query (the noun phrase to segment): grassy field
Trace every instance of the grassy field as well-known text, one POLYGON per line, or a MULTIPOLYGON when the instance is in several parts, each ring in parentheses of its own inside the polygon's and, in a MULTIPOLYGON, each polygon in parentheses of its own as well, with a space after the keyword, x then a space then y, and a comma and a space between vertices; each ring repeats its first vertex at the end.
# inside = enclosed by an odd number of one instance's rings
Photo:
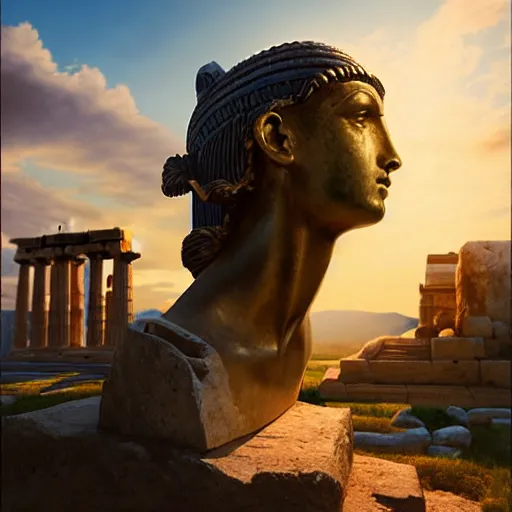
MULTIPOLYGON (((512 510, 510 439, 509 429, 505 426, 475 427, 471 429, 473 440, 470 449, 463 452, 461 459, 448 459, 423 456, 409 456, 393 454, 365 454, 416 466, 423 487, 428 490, 441 490, 451 492, 481 503, 483 512, 506 512, 512 510)), ((322 402, 317 388, 327 368, 337 366, 340 357, 328 355, 318 355, 311 360, 305 376, 300 399, 311 403, 333 407, 349 407, 352 413, 354 430, 386 433, 397 432, 401 430, 391 426, 391 419, 396 412, 407 406, 407 404, 322 402)), ((1 411, 2 416, 22 413, 48 407, 72 400, 90 397, 101 393, 103 381, 99 380, 75 385, 71 388, 40 394, 42 390, 72 374, 44 380, 1 385, 1 395, 15 395, 19 398, 14 404, 2 406, 1 411)), ((442 409, 415 407, 413 412, 423 421, 431 431, 451 424, 451 420, 442 409)))

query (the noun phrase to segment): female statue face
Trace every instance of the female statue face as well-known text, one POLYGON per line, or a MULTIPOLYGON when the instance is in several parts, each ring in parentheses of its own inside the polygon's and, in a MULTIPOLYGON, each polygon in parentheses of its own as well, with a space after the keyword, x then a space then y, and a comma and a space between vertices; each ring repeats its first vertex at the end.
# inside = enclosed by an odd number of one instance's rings
POLYGON ((258 119, 255 126, 255 136, 260 146, 269 158, 288 170, 288 183, 298 207, 311 222, 335 236, 351 229, 373 224, 381 220, 385 212, 384 202, 390 185, 389 174, 400 167, 401 161, 394 148, 384 121, 382 100, 372 86, 361 81, 326 85, 315 92, 304 103, 282 108, 277 114, 270 112, 258 119))

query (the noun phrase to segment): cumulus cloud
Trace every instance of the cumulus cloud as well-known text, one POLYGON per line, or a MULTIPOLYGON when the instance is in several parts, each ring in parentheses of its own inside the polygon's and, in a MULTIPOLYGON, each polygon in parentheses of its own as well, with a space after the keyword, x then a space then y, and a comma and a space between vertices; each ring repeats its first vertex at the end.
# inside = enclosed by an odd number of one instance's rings
POLYGON ((17 157, 32 158, 41 166, 92 177, 94 181, 94 192, 98 195, 105 195, 121 204, 141 205, 150 203, 159 189, 162 164, 170 153, 183 151, 183 142, 174 137, 167 129, 140 114, 127 86, 121 85, 109 88, 101 70, 83 65, 77 73, 59 72, 50 52, 44 48, 37 31, 27 22, 15 27, 2 27, 2 44, 1 51, 2 65, 1 90, 2 150, 11 166, 17 157))
MULTIPOLYGON (((71 223, 66 230, 104 229, 118 225, 131 230, 143 246, 143 258, 137 261, 139 272, 137 282, 142 291, 135 294, 137 307, 152 307, 151 285, 144 282, 144 269, 171 269, 178 272, 177 280, 187 280, 184 269, 181 278, 180 243, 189 228, 189 198, 170 200, 160 193, 161 170, 164 161, 170 154, 183 152, 184 144, 167 129, 140 114, 127 86, 108 87, 106 79, 99 69, 75 64, 61 72, 35 29, 27 22, 15 27, 2 27, 1 59, 2 189, 2 285, 5 292, 3 300, 14 300, 17 266, 11 261, 15 251, 5 245, 9 238, 29 237, 56 232, 58 225, 71 223), (37 176, 24 172, 24 164, 28 161, 39 171, 37 176), (66 187, 59 183, 59 171, 66 182, 73 182, 66 187), (45 169, 51 169, 52 180, 44 176, 45 169)), ((176 295, 156 288, 152 299, 163 303, 176 295)))

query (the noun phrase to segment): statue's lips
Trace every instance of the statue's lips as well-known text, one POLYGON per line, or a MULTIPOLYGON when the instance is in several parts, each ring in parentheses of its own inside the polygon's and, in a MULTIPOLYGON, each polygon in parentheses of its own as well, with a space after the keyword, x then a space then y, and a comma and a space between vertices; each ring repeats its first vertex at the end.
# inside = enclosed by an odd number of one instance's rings
POLYGON ((388 194, 388 189, 391 185, 391 181, 387 175, 383 177, 380 177, 376 180, 378 185, 379 192, 381 196, 383 199, 387 198, 388 194))

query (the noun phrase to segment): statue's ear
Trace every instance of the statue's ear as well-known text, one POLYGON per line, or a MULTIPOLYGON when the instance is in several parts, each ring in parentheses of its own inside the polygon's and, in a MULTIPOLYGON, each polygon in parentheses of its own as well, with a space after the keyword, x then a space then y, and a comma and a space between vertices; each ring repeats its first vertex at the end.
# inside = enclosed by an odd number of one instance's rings
POLYGON ((286 128, 281 117, 275 112, 269 111, 259 117, 254 124, 253 132, 256 142, 264 153, 272 160, 276 163, 282 165, 291 165, 294 161, 294 155, 292 149, 292 134, 290 130, 286 128))

